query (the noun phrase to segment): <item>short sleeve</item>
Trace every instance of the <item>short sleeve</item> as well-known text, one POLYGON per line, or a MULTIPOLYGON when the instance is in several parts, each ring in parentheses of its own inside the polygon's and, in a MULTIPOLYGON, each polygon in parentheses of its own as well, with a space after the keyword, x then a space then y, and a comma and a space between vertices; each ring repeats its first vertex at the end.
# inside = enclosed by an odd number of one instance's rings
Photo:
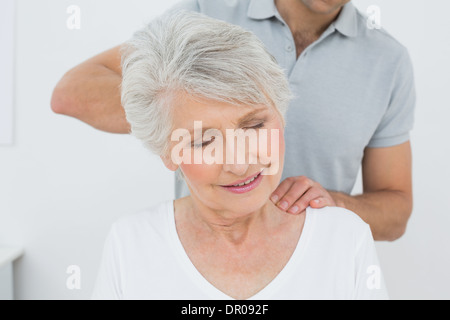
POLYGON ((363 233, 358 242, 355 262, 356 268, 355 289, 353 298, 356 300, 385 300, 389 299, 384 279, 378 259, 374 241, 370 228, 367 224, 363 233))
POLYGON ((122 296, 120 270, 120 258, 117 238, 114 225, 113 226, 105 242, 102 258, 93 293, 91 297, 92 300, 121 300, 122 296))
POLYGON ((409 136, 414 124, 414 115, 416 100, 413 66, 408 52, 404 47, 396 68, 391 88, 391 94, 387 110, 368 145, 369 148, 374 148, 389 147, 401 144, 409 141, 409 136))

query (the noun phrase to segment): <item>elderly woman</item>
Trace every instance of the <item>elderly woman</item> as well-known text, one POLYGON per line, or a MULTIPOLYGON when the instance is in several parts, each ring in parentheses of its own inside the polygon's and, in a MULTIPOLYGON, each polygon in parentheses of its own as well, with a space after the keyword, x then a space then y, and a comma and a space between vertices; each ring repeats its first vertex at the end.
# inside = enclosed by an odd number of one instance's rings
POLYGON ((194 13, 180 12, 161 17, 134 35, 123 51, 123 70, 122 101, 134 135, 162 159, 167 168, 180 173, 189 187, 191 196, 174 201, 163 202, 143 212, 122 218, 114 224, 107 240, 93 298, 99 299, 366 299, 387 297, 369 226, 353 213, 341 208, 308 209, 300 215, 289 215, 279 210, 269 198, 280 182, 284 157, 284 118, 291 95, 285 74, 255 36, 239 27, 194 13), (249 132, 264 133, 256 136, 258 148, 252 148, 246 143, 237 149, 246 161, 238 161, 233 142, 239 135, 230 136, 228 130, 242 134, 249 132))

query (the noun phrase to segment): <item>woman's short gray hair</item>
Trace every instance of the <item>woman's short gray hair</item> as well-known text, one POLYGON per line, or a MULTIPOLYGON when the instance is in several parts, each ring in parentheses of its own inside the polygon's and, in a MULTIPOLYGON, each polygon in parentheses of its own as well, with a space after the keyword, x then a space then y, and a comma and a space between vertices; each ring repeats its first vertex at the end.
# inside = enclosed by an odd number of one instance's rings
POLYGON ((272 105, 277 108, 283 119, 291 99, 289 84, 283 71, 256 36, 240 27, 193 12, 180 11, 161 16, 136 33, 122 48, 122 103, 133 134, 145 144, 151 151, 160 156, 168 154, 172 129, 172 112, 176 112, 176 93, 184 92, 194 97, 200 97, 240 105, 272 105))

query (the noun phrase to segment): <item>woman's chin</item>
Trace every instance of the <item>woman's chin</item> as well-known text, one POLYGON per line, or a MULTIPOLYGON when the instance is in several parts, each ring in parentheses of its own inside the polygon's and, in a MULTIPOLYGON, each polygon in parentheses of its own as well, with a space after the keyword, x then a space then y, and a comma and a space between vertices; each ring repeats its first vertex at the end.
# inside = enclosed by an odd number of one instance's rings
POLYGON ((273 202, 269 198, 271 194, 267 194, 263 197, 249 197, 244 199, 240 199, 233 202, 228 202, 223 204, 224 208, 228 211, 232 212, 238 216, 246 216, 260 210, 264 207, 273 202))
POLYGON ((253 212, 260 209, 269 202, 271 202, 270 198, 273 192, 279 184, 274 181, 268 181, 269 176, 262 176, 257 180, 261 179, 260 183, 256 182, 258 185, 254 188, 245 189, 246 186, 242 186, 242 189, 236 188, 230 188, 219 186, 216 190, 217 197, 222 204, 224 208, 226 208, 233 212, 240 213, 244 213, 253 212))

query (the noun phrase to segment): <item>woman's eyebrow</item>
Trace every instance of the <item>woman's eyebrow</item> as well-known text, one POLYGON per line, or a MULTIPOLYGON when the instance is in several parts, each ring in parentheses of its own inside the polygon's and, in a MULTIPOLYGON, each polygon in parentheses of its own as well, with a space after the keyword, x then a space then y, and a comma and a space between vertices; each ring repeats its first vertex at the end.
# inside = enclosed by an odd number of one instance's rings
MULTIPOLYGON (((248 113, 237 120, 236 122, 234 121, 231 123, 236 124, 237 122, 238 126, 237 127, 239 128, 253 120, 254 120, 256 115, 267 110, 265 107, 263 108, 256 109, 248 113)), ((202 134, 206 131, 210 129, 215 129, 217 128, 207 127, 202 127, 202 134)), ((189 129, 189 134, 193 135, 192 134, 194 133, 194 129, 192 128, 189 129)))
POLYGON ((260 108, 252 111, 247 114, 239 119, 237 120, 238 127, 240 127, 244 124, 245 124, 254 119, 256 115, 262 112, 267 110, 267 108, 263 107, 265 108, 260 108))

